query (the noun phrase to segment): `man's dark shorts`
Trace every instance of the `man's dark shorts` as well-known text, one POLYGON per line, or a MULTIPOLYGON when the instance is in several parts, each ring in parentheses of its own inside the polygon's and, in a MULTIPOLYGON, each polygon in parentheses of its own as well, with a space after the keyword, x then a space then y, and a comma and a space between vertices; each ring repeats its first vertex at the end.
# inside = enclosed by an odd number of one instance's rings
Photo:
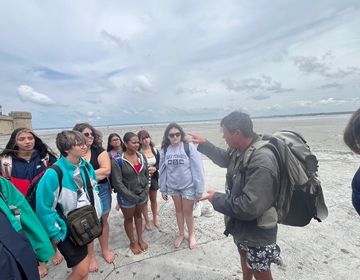
POLYGON ((87 245, 81 246, 76 245, 68 238, 70 237, 66 237, 66 239, 57 243, 57 246, 59 250, 63 256, 67 264, 67 268, 71 268, 79 264, 82 260, 86 258, 88 251, 87 245))
POLYGON ((262 272, 269 271, 271 263, 274 263, 278 265, 282 265, 283 264, 282 260, 280 256, 280 247, 276 244, 261 246, 251 247, 240 244, 237 244, 238 250, 244 251, 246 254, 246 262, 248 267, 252 270, 258 272, 262 272))

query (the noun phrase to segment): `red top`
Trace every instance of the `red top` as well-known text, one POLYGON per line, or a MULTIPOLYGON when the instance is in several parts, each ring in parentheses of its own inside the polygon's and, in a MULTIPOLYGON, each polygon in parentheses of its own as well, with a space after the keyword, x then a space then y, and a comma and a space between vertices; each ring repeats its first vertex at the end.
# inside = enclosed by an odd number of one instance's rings
POLYGON ((140 163, 135 165, 134 164, 134 168, 137 173, 138 174, 139 174, 142 167, 142 164, 140 163))

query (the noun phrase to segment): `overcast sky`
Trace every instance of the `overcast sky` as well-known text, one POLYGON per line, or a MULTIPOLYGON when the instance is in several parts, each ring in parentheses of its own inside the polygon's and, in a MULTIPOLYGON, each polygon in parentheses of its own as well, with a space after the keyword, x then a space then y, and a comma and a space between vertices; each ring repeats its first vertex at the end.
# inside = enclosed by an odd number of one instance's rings
POLYGON ((95 125, 102 125, 166 121, 200 120, 220 118, 232 110, 241 108, 252 116, 356 110, 360 104, 360 1, 332 0, 302 1, 289 0, 181 1, 103 1, 30 1, 11 0, 2 2, 0 12, 0 102, 4 113, 23 110, 32 112, 34 128, 59 127, 72 127, 75 122, 88 121, 95 125))

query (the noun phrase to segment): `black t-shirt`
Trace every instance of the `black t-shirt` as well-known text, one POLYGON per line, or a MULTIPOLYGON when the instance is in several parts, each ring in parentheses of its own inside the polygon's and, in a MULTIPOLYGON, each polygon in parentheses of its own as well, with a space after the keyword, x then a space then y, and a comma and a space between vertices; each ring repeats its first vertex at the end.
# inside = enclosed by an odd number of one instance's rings
MULTIPOLYGON (((90 162, 94 169, 95 170, 99 169, 100 167, 98 160, 98 156, 105 150, 101 147, 99 147, 97 148, 92 146, 91 149, 91 155, 90 162)), ((103 180, 98 181, 99 184, 105 183, 109 180, 107 178, 101 179, 103 180)))

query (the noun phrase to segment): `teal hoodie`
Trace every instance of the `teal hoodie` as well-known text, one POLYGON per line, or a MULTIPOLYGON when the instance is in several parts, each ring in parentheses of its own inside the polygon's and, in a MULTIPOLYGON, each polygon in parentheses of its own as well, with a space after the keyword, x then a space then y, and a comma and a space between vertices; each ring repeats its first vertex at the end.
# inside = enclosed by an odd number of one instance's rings
MULTIPOLYGON (((67 232, 67 227, 65 222, 58 214, 55 208, 58 202, 66 217, 66 215, 71 211, 77 208, 78 195, 77 194, 77 187, 73 178, 76 165, 75 165, 62 156, 55 164, 60 167, 63 173, 62 184, 62 189, 59 196, 59 186, 58 177, 56 171, 50 168, 45 173, 39 182, 36 194, 36 213, 51 239, 56 242, 62 241, 66 238, 67 232)), ((95 207, 99 218, 101 217, 102 209, 100 199, 98 195, 97 182, 95 172, 92 166, 83 159, 82 158, 79 164, 81 176, 85 186, 86 182, 84 172, 88 172, 94 191, 94 195, 95 207)))
POLYGON ((0 207, 7 217, 15 230, 18 232, 23 231, 29 240, 37 258, 39 261, 44 262, 48 261, 54 255, 55 251, 46 232, 35 214, 25 198, 10 181, 0 176, 0 189, 2 196, 0 194, 0 207), (9 207, 16 207, 20 212, 20 222, 13 214, 9 207))

